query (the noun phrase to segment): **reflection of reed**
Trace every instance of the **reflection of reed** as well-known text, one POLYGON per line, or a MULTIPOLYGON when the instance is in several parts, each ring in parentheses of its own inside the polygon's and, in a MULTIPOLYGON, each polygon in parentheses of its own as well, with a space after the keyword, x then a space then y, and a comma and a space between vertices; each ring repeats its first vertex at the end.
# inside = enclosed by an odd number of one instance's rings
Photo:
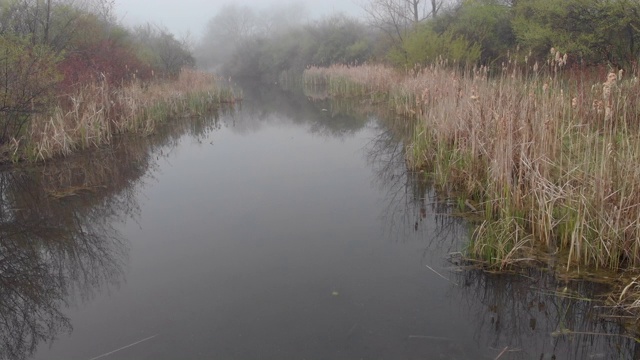
POLYGON ((0 359, 23 359, 31 356, 39 343, 52 341, 62 331, 71 331, 71 324, 62 309, 74 300, 87 301, 103 288, 117 285, 123 277, 123 267, 127 260, 128 252, 127 244, 114 226, 116 222, 138 216, 137 192, 140 182, 151 174, 157 165, 157 159, 174 146, 179 138, 186 133, 198 138, 218 128, 217 116, 174 123, 161 129, 158 135, 132 141, 121 139, 108 148, 95 150, 90 153, 73 155, 64 161, 48 163, 38 167, 19 169, 0 173, 0 359))
MULTIPOLYGON (((478 344, 501 359, 539 359, 640 358, 640 347, 636 348, 634 340, 628 338, 622 325, 605 319, 596 302, 591 300, 604 290, 594 283, 580 282, 565 283, 555 278, 552 274, 540 269, 528 269, 518 274, 493 274, 472 268, 460 272, 452 285, 452 294, 461 294, 461 309, 476 326, 475 336, 478 344)), ((434 247, 445 248, 444 253, 461 251, 468 240, 468 228, 463 220, 451 215, 451 204, 440 201, 423 174, 408 171, 405 161, 404 139, 411 135, 404 132, 403 122, 379 120, 380 131, 367 148, 367 158, 375 173, 375 182, 386 194, 383 215, 386 232, 397 241, 406 241, 417 236, 428 241, 425 256, 433 251, 434 247)))
POLYGON ((478 343, 494 350, 496 354, 507 348, 501 359, 562 359, 617 358, 632 359, 636 350, 635 341, 625 335, 625 330, 620 324, 604 319, 600 308, 591 300, 604 290, 596 284, 584 282, 572 282, 566 283, 556 280, 553 275, 539 269, 528 269, 525 273, 515 274, 490 274, 477 269, 460 273, 458 282, 464 285, 463 302, 467 304, 465 310, 476 325, 476 339, 478 343))
POLYGON ((418 230, 419 225, 426 216, 425 199, 427 194, 422 192, 423 188, 414 182, 417 178, 409 173, 404 165, 404 146, 391 129, 381 129, 378 135, 371 141, 367 150, 367 159, 375 174, 375 183, 385 191, 386 196, 383 214, 384 222, 389 233, 406 238, 408 229, 418 230))
MULTIPOLYGON (((381 125, 377 135, 368 145, 366 151, 367 159, 375 174, 375 182, 385 193, 385 202, 382 215, 386 235, 397 241, 405 241, 419 235, 423 239, 427 239, 428 244, 440 247, 447 246, 446 252, 459 251, 460 239, 464 236, 460 233, 464 228, 461 219, 451 216, 451 210, 449 204, 439 199, 427 180, 423 173, 408 171, 405 161, 405 152, 404 139, 411 134, 405 133, 407 123, 403 121, 392 122, 387 120, 383 125, 380 119, 381 125)), ((426 247, 425 252, 430 248, 426 247)))

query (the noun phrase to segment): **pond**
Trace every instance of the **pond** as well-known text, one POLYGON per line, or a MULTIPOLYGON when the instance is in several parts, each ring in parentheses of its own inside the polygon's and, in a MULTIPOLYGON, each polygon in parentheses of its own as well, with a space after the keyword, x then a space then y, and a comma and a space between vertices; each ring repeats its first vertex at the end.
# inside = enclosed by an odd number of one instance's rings
POLYGON ((325 101, 312 101, 300 93, 256 86, 245 88, 245 102, 237 110, 180 122, 156 136, 134 140, 121 139, 111 146, 47 164, 7 170, 0 177, 2 195, 0 245, 0 356, 9 359, 406 359, 637 359, 640 349, 614 319, 601 316, 597 297, 606 289, 590 283, 556 280, 542 269, 516 274, 490 274, 462 266, 459 259, 472 230, 469 224, 453 215, 447 203, 440 201, 422 174, 406 172, 401 138, 388 127, 392 122, 325 101))

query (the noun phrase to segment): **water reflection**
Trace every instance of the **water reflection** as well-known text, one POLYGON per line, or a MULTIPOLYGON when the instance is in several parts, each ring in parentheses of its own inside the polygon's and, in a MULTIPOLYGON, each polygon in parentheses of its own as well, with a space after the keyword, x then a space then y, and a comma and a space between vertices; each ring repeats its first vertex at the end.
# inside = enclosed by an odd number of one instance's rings
MULTIPOLYGON (((536 359, 633 358, 635 346, 617 323, 600 318, 596 303, 582 299, 593 298, 600 290, 592 284, 559 282, 545 272, 532 270, 520 275, 498 275, 467 268, 450 255, 463 249, 470 230, 463 220, 452 215, 448 202, 440 200, 422 174, 407 172, 404 157, 405 122, 386 122, 353 104, 316 100, 270 88, 246 87, 243 109, 226 115, 221 122, 215 116, 174 123, 157 136, 134 142, 126 141, 91 154, 36 168, 3 173, 0 177, 0 282, 0 357, 14 359, 28 358, 38 343, 49 341, 72 327, 63 311, 75 299, 86 300, 122 281, 130 246, 114 226, 114 222, 140 217, 139 192, 157 173, 160 160, 183 143, 185 133, 198 143, 212 142, 212 133, 224 125, 245 148, 256 144, 244 157, 229 158, 239 148, 230 141, 216 146, 187 146, 181 159, 193 160, 193 164, 174 164, 173 180, 203 176, 199 181, 175 183, 155 190, 164 195, 176 185, 195 188, 180 193, 182 217, 174 216, 181 227, 169 236, 150 226, 164 220, 149 221, 136 245, 145 251, 137 266, 145 270, 129 278, 138 303, 120 310, 144 312, 129 324, 116 321, 101 334, 110 336, 125 326, 133 335, 145 329, 161 329, 159 337, 112 358, 157 357, 277 358, 536 359), (348 140, 348 135, 376 134, 363 149, 367 164, 358 159, 335 163, 331 174, 324 178, 326 168, 312 163, 308 172, 288 158, 271 163, 259 153, 274 135, 282 142, 307 131, 315 135, 300 140, 300 144, 317 140, 316 135, 348 140), (278 129, 247 140, 237 134, 250 134, 266 126, 297 124, 296 129, 278 129), (201 168, 203 160, 216 167, 216 173, 191 170, 187 165, 201 168), (268 171, 245 165, 257 158, 268 165, 268 171), (383 240, 374 225, 379 213, 384 229, 383 240), (203 192, 192 184, 206 183, 207 199, 199 202, 203 192), (378 191, 358 191, 368 179, 378 191), (191 235, 171 241, 187 228, 191 235), (171 259, 172 266, 164 266, 158 259, 171 259), (376 209, 370 197, 382 197, 376 209), (250 209, 241 199, 251 199, 250 209)), ((94 354, 106 353, 139 339, 121 342, 116 335, 94 354)), ((59 358, 70 358, 81 340, 71 338, 59 358)), ((283 146, 278 154, 289 154, 304 147, 283 146)), ((105 309, 97 316, 82 314, 92 320, 113 316, 105 309)), ((304 160, 324 158, 305 153, 304 160)), ((155 212, 170 218, 171 210, 155 212)))
POLYGON ((17 170, 0 174, 0 192, 2 196, 2 204, 0 212, 0 282, 2 286, 0 297, 0 357, 11 359, 21 359, 31 355, 40 341, 51 341, 60 331, 69 331, 72 327, 62 311, 73 296, 82 299, 91 298, 95 291, 105 285, 114 285, 119 281, 127 252, 124 243, 110 224, 113 215, 130 213, 135 208, 126 192, 114 197, 118 182, 116 177, 112 188, 99 179, 100 170, 106 170, 111 166, 97 160, 101 167, 85 169, 69 162, 63 167, 49 166, 45 169, 17 170), (95 196, 88 197, 80 196, 84 192, 93 192, 95 196))
POLYGON ((403 242, 408 241, 421 241, 425 243, 424 255, 431 253, 439 256, 460 251, 465 246, 469 231, 463 219, 452 215, 450 202, 440 199, 423 172, 408 171, 405 160, 405 138, 412 136, 406 125, 408 121, 403 119, 389 119, 385 120, 377 120, 377 134, 365 148, 367 161, 375 176, 373 182, 385 195, 381 210, 381 221, 384 227, 384 232, 391 241, 403 242))
POLYGON ((128 255, 127 243, 113 225, 117 222, 136 218, 139 213, 137 193, 143 179, 151 176, 159 158, 165 155, 185 132, 198 137, 217 127, 217 117, 213 116, 163 128, 161 134, 138 141, 119 140, 110 147, 42 165, 6 170, 0 174, 0 359, 24 359, 30 357, 40 343, 51 342, 59 335, 71 331, 72 325, 64 312, 67 307, 90 300, 100 291, 117 286, 123 277, 128 255))
POLYGON ((295 124, 302 124, 309 127, 309 131, 313 134, 335 137, 344 137, 352 135, 360 130, 369 123, 370 117, 365 113, 357 110, 353 102, 345 101, 331 101, 326 98, 318 100, 306 95, 301 89, 284 90, 276 86, 272 87, 258 86, 253 85, 242 86, 246 101, 242 105, 242 110, 232 116, 232 125, 235 131, 245 133, 259 131, 266 123, 283 122, 295 124))
POLYGON ((477 341, 484 346, 500 351, 506 359, 637 359, 639 354, 636 343, 619 322, 610 319, 598 300, 607 287, 597 284, 580 281, 563 281, 542 270, 530 269, 516 274, 492 274, 476 270, 469 270, 459 274, 458 281, 464 285, 460 298, 464 306, 465 311, 475 324, 477 341))
MULTIPOLYGON (((405 163, 404 139, 412 135, 405 132, 405 122, 388 120, 381 125, 377 135, 367 147, 367 159, 375 174, 375 183, 385 194, 382 219, 388 236, 395 241, 424 241, 425 264, 436 264, 437 269, 429 268, 451 282, 450 293, 453 301, 457 302, 464 315, 474 326, 474 340, 479 348, 485 350, 486 358, 516 359, 640 359, 640 348, 622 324, 603 307, 603 295, 607 290, 606 286, 590 282, 561 280, 547 269, 525 269, 516 273, 500 274, 486 272, 466 264, 459 255, 466 245, 471 228, 460 218, 452 215, 451 204, 440 200, 423 173, 409 172, 405 163), (434 254, 440 258, 433 259, 434 254)), ((481 358, 477 355, 460 355, 458 339, 440 338, 452 348, 448 354, 449 358, 481 358)), ((429 342, 436 341, 430 336, 415 336, 429 342)))

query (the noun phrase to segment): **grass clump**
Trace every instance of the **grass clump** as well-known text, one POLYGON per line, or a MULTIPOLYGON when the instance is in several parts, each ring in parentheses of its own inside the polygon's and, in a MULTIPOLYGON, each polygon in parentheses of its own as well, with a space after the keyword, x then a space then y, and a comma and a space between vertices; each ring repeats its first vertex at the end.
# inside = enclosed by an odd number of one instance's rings
POLYGON ((126 85, 113 89, 105 82, 85 85, 64 96, 60 96, 57 104, 51 112, 39 115, 33 118, 25 135, 12 141, 10 152, 12 160, 26 159, 35 161, 44 160, 60 155, 66 155, 74 151, 99 146, 110 143, 114 135, 128 133, 150 134, 154 132, 158 126, 172 118, 194 116, 213 111, 226 103, 233 103, 242 96, 231 89, 219 85, 213 75, 189 69, 183 69, 174 81, 157 81, 149 82, 133 81, 126 85))

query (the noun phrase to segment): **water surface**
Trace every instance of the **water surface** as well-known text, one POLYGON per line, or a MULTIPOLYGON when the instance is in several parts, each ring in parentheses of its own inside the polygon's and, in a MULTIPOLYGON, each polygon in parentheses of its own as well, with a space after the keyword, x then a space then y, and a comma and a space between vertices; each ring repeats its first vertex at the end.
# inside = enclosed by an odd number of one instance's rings
POLYGON ((245 90, 246 100, 241 109, 226 114, 187 121, 158 136, 138 141, 121 141, 111 147, 44 166, 5 172, 1 181, 3 197, 0 315, 0 354, 7 359, 491 359, 634 359, 635 347, 616 323, 599 317, 593 302, 584 300, 600 290, 591 284, 557 281, 540 270, 518 275, 491 275, 457 266, 456 253, 463 250, 470 233, 469 224, 451 215, 448 206, 439 200, 422 175, 406 172, 401 141, 385 121, 324 102, 314 102, 301 95, 257 87, 245 90))

